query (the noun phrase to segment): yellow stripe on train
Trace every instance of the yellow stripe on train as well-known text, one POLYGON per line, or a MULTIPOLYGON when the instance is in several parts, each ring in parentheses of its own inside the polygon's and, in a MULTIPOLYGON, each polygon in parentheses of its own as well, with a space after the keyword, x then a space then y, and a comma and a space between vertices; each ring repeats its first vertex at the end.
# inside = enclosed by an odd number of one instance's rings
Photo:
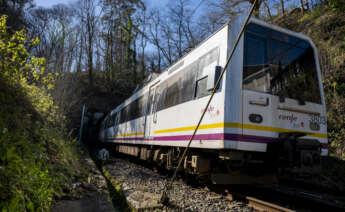
POLYGON ((140 135, 144 135, 144 132, 136 132, 136 133, 122 134, 117 134, 117 136, 121 136, 124 137, 129 136, 140 135))
MULTIPOLYGON (((200 125, 199 128, 200 129, 223 128, 242 128, 252 130, 256 130, 272 132, 300 132, 305 133, 309 136, 317 137, 322 138, 327 138, 327 134, 316 133, 312 132, 295 130, 280 128, 268 126, 263 126, 250 124, 232 123, 217 123, 213 124, 200 125)), ((188 127, 175 128, 171 129, 159 130, 154 131, 155 134, 167 133, 171 132, 190 131, 195 130, 196 126, 190 126, 188 127)))

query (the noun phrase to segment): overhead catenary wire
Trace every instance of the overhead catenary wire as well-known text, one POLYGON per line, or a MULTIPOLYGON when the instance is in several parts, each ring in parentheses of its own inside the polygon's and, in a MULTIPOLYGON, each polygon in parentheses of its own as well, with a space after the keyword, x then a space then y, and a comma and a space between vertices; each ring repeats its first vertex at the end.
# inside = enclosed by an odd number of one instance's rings
POLYGON ((164 188, 162 195, 160 199, 160 202, 164 204, 168 202, 169 200, 167 195, 176 177, 178 171, 185 157, 193 139, 195 135, 198 130, 200 125, 213 98, 213 97, 217 90, 219 86, 221 80, 223 76, 226 71, 229 64, 243 33, 248 22, 254 10, 257 0, 255 0, 243 24, 232 49, 230 54, 222 71, 213 89, 210 97, 202 114, 194 131, 180 159, 173 175, 170 181, 167 182, 164 188))

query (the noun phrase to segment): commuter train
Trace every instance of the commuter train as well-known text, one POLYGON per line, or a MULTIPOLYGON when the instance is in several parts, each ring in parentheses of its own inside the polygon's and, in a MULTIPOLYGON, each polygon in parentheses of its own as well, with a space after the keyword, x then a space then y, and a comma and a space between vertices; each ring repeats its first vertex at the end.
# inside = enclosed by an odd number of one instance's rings
POLYGON ((175 168, 179 159, 193 132, 203 111, 208 110, 191 144, 191 148, 183 164, 183 170, 192 175, 197 175, 202 179, 216 179, 224 183, 245 181, 243 177, 231 177, 239 170, 254 170, 254 175, 258 174, 258 167, 271 167, 274 172, 284 170, 289 173, 297 174, 314 173, 318 170, 322 156, 326 156, 328 152, 325 99, 324 95, 317 49, 309 37, 262 21, 251 17, 234 54, 209 107, 205 108, 207 102, 238 35, 245 17, 239 16, 226 24, 163 72, 144 86, 106 116, 102 123, 99 137, 102 143, 107 145, 113 150, 156 163, 169 169, 175 168))

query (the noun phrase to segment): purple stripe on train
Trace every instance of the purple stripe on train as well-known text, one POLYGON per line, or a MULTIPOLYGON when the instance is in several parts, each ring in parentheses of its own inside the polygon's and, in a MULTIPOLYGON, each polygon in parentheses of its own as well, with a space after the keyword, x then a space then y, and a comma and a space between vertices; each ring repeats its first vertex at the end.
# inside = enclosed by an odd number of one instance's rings
MULTIPOLYGON (((214 134, 198 134, 194 136, 193 141, 196 140, 231 140, 244 142, 261 143, 277 142, 281 139, 278 138, 262 136, 248 135, 234 134, 228 133, 222 134, 224 133, 216 133, 214 134)), ((116 140, 137 140, 158 141, 179 141, 188 140, 190 139, 192 135, 177 135, 175 136, 157 136, 153 138, 148 139, 148 138, 140 137, 122 138, 116 140)), ((322 143, 322 148, 328 148, 328 143, 322 143)), ((113 138, 106 138, 109 140, 113 140, 113 138)))
MULTIPOLYGON (((193 140, 223 140, 224 138, 224 134, 222 133, 217 133, 213 134, 198 134, 194 136, 193 140)), ((155 140, 170 141, 175 140, 191 140, 189 139, 193 136, 191 135, 179 135, 175 136, 157 136, 152 139, 155 140)))

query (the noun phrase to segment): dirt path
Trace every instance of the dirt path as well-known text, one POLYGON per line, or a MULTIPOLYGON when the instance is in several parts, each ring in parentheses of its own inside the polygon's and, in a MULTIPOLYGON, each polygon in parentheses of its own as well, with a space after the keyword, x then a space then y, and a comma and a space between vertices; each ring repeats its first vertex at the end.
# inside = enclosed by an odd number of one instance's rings
POLYGON ((84 197, 80 199, 76 200, 62 200, 58 202, 57 203, 52 209, 52 212, 61 212, 59 211, 68 212, 110 212, 119 211, 114 208, 108 194, 104 193, 93 192, 89 194, 91 196, 84 197))

